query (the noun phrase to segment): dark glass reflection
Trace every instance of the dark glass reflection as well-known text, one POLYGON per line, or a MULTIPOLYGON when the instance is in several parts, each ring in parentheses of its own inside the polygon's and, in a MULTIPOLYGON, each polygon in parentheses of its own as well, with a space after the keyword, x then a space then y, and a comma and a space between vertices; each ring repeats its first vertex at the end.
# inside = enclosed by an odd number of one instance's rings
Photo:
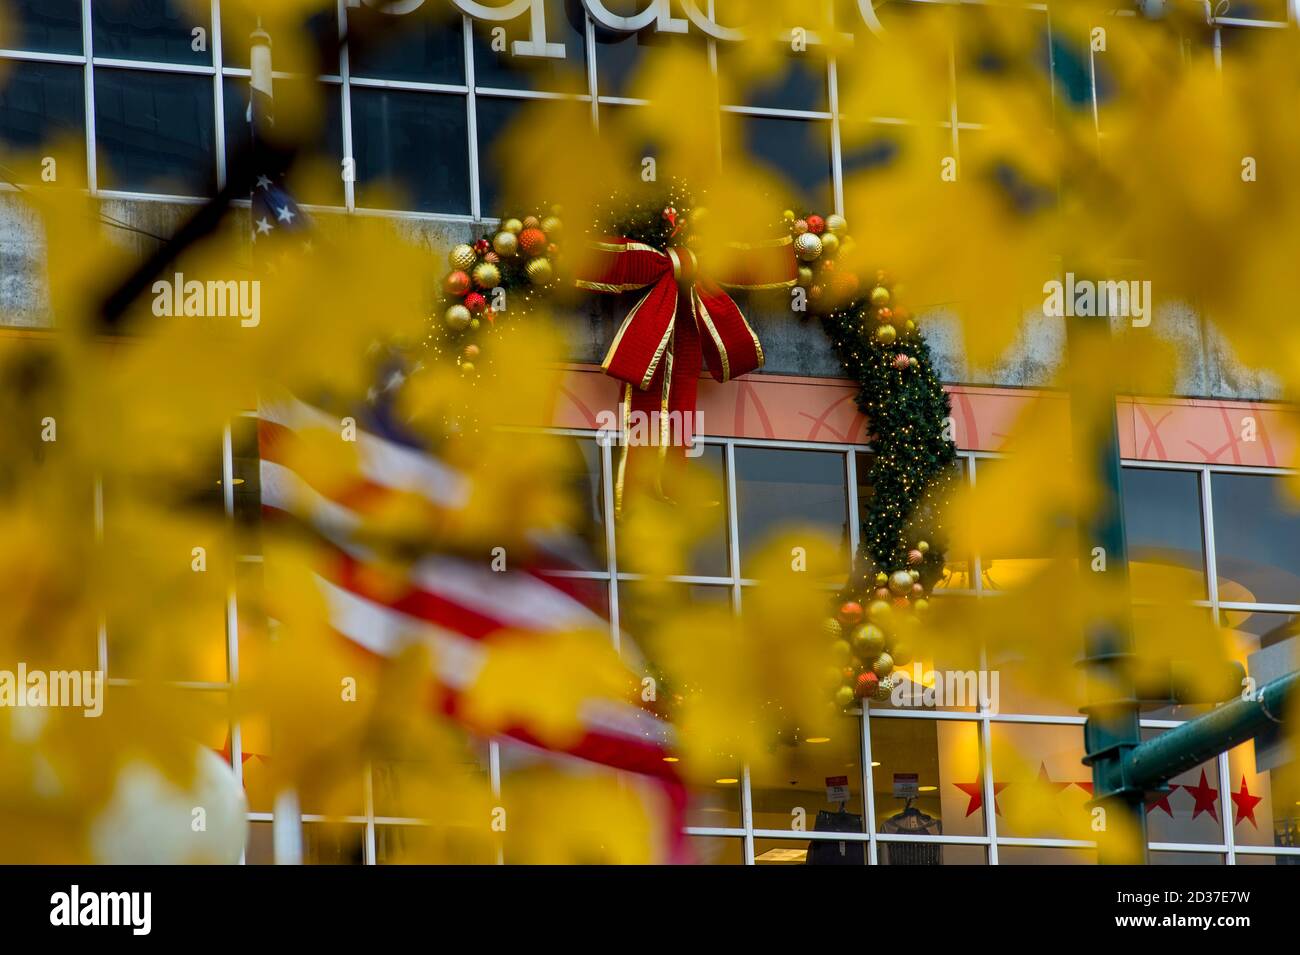
POLYGON ((476 102, 476 110, 479 156, 480 208, 482 215, 493 216, 506 214, 501 207, 505 186, 501 173, 506 167, 507 158, 504 154, 503 138, 508 132, 514 120, 528 105, 528 101, 519 99, 479 96, 476 102))
POLYGON ((1300 603, 1300 514, 1284 486, 1284 478, 1276 476, 1216 473, 1212 477, 1215 550, 1221 600, 1284 603, 1300 603))
POLYGON ((177 0, 95 0, 91 9, 94 54, 98 57, 146 60, 195 64, 212 64, 209 17, 205 12, 196 17, 198 5, 177 0), (193 35, 194 28, 201 28, 202 33, 198 38, 193 35))
POLYGON ((832 205, 830 181, 831 165, 829 123, 822 121, 753 116, 733 117, 741 124, 743 143, 732 143, 733 153, 743 148, 744 154, 778 171, 798 189, 802 200, 815 209, 830 209, 832 205))
POLYGON ((529 16, 521 16, 505 24, 475 22, 473 33, 475 83, 478 88, 587 92, 586 70, 585 15, 578 0, 551 1, 546 4, 546 42, 565 44, 564 59, 522 56, 514 53, 514 41, 527 41, 531 37, 529 16), (504 31, 504 35, 492 36, 496 30, 504 31))
POLYGON ((8 28, 6 44, 14 49, 69 54, 82 54, 81 0, 9 0, 2 6, 8 28))
MULTIPOLYGON (((307 46, 310 63, 288 62, 285 45, 273 49, 274 68, 278 71, 291 72, 309 70, 338 76, 340 39, 338 21, 333 3, 304 17, 300 38, 307 46)), ((249 68, 250 35, 256 27, 256 20, 248 14, 248 7, 237 3, 225 3, 221 9, 222 54, 224 67, 249 68)))
MULTIPOLYGON (((337 173, 324 183, 314 181, 308 184, 291 183, 296 198, 301 202, 340 206, 345 202, 341 166, 343 150, 341 100, 341 86, 321 82, 316 92, 324 106, 319 134, 314 145, 314 155, 328 162, 337 173)), ((233 169, 234 165, 250 145, 247 111, 249 103, 249 88, 247 78, 229 77, 224 80, 225 153, 228 169, 233 169)), ((274 81, 277 90, 290 83, 301 83, 305 81, 278 78, 274 81)))
POLYGON ((365 42, 349 41, 349 69, 353 76, 461 85, 465 83, 463 25, 459 14, 451 13, 448 5, 426 3, 412 12, 395 16, 362 4, 348 10, 348 31, 350 37, 374 38, 365 42))
POLYGON ((382 208, 394 207, 391 192, 374 188, 391 183, 401 191, 396 207, 418 211, 463 214, 470 213, 466 107, 464 96, 390 90, 354 88, 352 92, 352 122, 357 178, 357 205, 382 208))
POLYGON ((844 455, 834 452, 796 451, 768 448, 736 447, 735 452, 737 508, 742 576, 752 576, 755 570, 754 560, 763 545, 784 528, 810 525, 821 528, 842 546, 842 558, 836 567, 809 567, 809 573, 843 579, 847 570, 849 534, 844 455))
POLYGON ((1203 547, 1199 477, 1196 472, 1132 468, 1123 468, 1121 490, 1134 594, 1169 593, 1171 586, 1180 587, 1190 582, 1195 583, 1198 598, 1205 595, 1203 547))
MULTIPOLYGON (((0 168, 0 181, 39 182, 42 174, 39 157, 33 156, 30 162, 19 163, 13 153, 33 151, 61 140, 73 139, 84 144, 84 90, 83 71, 81 66, 30 62, 12 62, 0 88, 0 142, 5 148, 4 166, 0 168)), ((75 169, 55 170, 61 183, 66 173, 78 186, 85 183, 84 147, 77 156, 75 169)))
POLYGON ((212 79, 208 77, 99 68, 95 70, 95 105, 96 139, 100 158, 99 181, 101 188, 198 196, 210 195, 215 189, 215 170, 212 79))
POLYGON ((724 44, 718 44, 718 70, 731 94, 727 104, 809 111, 826 111, 828 107, 828 76, 826 60, 812 46, 805 53, 793 53, 785 46, 786 53, 781 64, 757 77, 740 74, 735 63, 739 53, 735 48, 724 44))

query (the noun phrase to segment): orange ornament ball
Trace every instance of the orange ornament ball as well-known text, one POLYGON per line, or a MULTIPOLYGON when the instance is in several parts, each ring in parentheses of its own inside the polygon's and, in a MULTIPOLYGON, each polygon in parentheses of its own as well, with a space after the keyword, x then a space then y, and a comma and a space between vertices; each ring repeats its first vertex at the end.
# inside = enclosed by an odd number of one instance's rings
POLYGON ((527 256, 531 257, 544 254, 547 250, 547 239, 545 233, 538 228, 525 228, 519 235, 519 246, 527 256))
POLYGON ((851 626, 861 622, 863 615, 863 609, 860 604, 855 601, 847 601, 840 606, 837 615, 842 624, 846 626, 851 626))

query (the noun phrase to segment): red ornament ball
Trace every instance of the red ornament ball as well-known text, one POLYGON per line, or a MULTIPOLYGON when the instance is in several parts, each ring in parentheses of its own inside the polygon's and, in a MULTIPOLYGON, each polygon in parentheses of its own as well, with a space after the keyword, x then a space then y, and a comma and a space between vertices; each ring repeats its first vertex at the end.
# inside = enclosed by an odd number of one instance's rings
POLYGON ((814 214, 807 217, 806 221, 808 229, 808 231, 816 235, 820 235, 824 233, 826 229, 826 222, 823 217, 814 214))
POLYGON ((837 616, 843 625, 847 626, 851 626, 861 622, 863 615, 863 609, 859 603, 855 601, 847 601, 840 606, 837 616))
POLYGON ((907 370, 910 366, 911 359, 907 355, 899 353, 901 354, 896 355, 893 361, 894 368, 901 371, 907 370))
POLYGON ((480 239, 474 243, 474 249, 480 256, 486 253, 490 250, 491 246, 487 239, 480 239))
POLYGON ((907 597, 900 597, 894 600, 893 605, 898 608, 906 608, 909 604, 907 597))
POLYGON ((860 699, 870 697, 874 695, 879 684, 879 679, 873 672, 867 671, 858 676, 856 681, 854 693, 860 699))
POLYGON ((519 245, 526 256, 533 257, 543 254, 547 247, 547 240, 544 232, 537 228, 523 229, 519 236, 519 245))
POLYGON ((924 555, 919 549, 913 548, 908 551, 907 556, 907 563, 911 566, 916 566, 922 563, 924 555))
POLYGON ((877 321, 881 323, 889 323, 893 317, 893 311, 888 307, 881 307, 876 312, 877 321))
POLYGON ((469 275, 465 272, 461 270, 457 270, 450 273, 445 280, 445 286, 448 293, 454 296, 463 296, 469 289, 471 284, 469 275))
POLYGON ((886 587, 880 587, 875 592, 875 597, 880 600, 888 600, 890 597, 890 590, 886 587))
POLYGON ((487 300, 483 295, 477 292, 471 292, 464 297, 464 305, 474 314, 481 314, 487 307, 487 300))
POLYGON ((913 595, 919 597, 924 594, 924 587, 920 582, 913 584, 912 591, 913 595))

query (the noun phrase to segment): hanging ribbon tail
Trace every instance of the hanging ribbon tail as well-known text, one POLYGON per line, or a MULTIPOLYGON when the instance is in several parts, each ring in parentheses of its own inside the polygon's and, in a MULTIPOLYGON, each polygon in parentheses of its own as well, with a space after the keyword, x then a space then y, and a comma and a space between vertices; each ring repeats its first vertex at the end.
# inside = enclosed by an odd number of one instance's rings
POLYGON ((692 304, 704 361, 712 377, 719 382, 724 382, 763 367, 764 358, 759 339, 733 300, 718 286, 701 277, 692 290, 692 304))
POLYGON ((631 309, 616 334, 602 364, 605 373, 642 391, 648 390, 663 361, 674 333, 676 321, 678 290, 670 270, 660 275, 649 290, 631 309))

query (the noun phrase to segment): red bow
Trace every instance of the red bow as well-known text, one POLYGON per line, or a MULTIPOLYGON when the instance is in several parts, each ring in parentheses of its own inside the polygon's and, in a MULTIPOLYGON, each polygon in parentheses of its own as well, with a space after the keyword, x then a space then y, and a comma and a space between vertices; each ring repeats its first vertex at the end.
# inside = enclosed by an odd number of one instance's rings
MULTIPOLYGON (((674 247, 665 252, 643 243, 614 237, 597 243, 576 284, 581 288, 610 294, 649 288, 624 319, 602 364, 604 372, 624 383, 621 396, 622 454, 619 466, 616 506, 620 511, 628 445, 629 421, 633 412, 659 416, 656 438, 662 462, 671 441, 670 424, 678 421, 683 444, 689 444, 693 433, 699 373, 704 364, 714 379, 722 383, 763 366, 763 354, 758 338, 722 285, 699 275, 695 255, 685 247, 674 247)), ((725 283, 728 287, 754 289, 790 288, 796 282, 796 263, 787 237, 746 249, 745 274, 725 283)))

